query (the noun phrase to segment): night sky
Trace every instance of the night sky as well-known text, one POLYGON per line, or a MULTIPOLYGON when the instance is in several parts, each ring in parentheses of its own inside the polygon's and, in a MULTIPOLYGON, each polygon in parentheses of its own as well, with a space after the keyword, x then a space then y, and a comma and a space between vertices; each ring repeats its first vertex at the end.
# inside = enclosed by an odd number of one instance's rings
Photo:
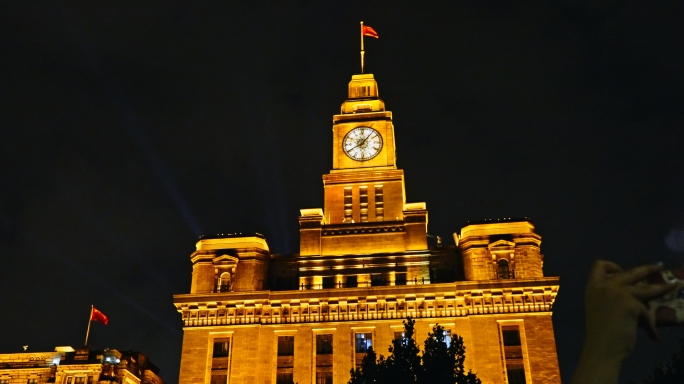
MULTIPOLYGON (((563 380, 569 382, 583 339, 583 289, 592 260, 603 257, 628 267, 647 262, 684 260, 684 5, 683 1, 633 2, 450 2, 446 3, 334 2, 153 3, 129 2, 17 2, 0 4, 0 245, 0 353, 53 350, 56 345, 82 345, 91 303, 111 318, 109 325, 92 324, 90 346, 144 351, 169 384, 177 383, 182 337, 181 320, 172 303, 172 294, 189 292, 191 273, 190 255, 200 234, 260 231, 276 253, 298 253, 298 209, 323 207, 322 175, 332 168, 332 115, 338 113, 352 75, 359 72, 359 20, 373 27, 381 38, 366 40, 367 71, 376 75, 381 97, 393 114, 399 167, 405 170, 407 202, 427 202, 430 233, 447 241, 469 220, 529 216, 542 236, 546 275, 562 277, 553 317, 563 380)), ((624 379, 640 379, 672 353, 684 329, 668 329, 657 344, 642 335, 635 354, 624 368, 624 379)))

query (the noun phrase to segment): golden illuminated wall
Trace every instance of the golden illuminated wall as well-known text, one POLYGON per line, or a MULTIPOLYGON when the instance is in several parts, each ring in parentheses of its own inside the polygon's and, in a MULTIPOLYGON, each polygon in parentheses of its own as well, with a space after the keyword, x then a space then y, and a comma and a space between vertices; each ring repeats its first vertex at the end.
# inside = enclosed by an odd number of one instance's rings
POLYGON ((191 293, 199 294, 220 291, 220 285, 230 286, 230 291, 251 291, 264 289, 269 262, 271 258, 266 240, 261 235, 249 236, 228 235, 203 238, 195 244, 197 249, 191 256, 193 267, 191 293))
POLYGON ((526 219, 507 221, 493 221, 489 223, 472 224, 463 228, 458 239, 460 248, 462 249, 465 275, 467 280, 497 280, 498 266, 502 261, 508 263, 511 272, 515 278, 526 279, 543 277, 543 256, 540 252, 541 236, 534 232, 534 225, 526 219))
POLYGON ((467 350, 466 366, 473 369, 484 382, 504 383, 505 365, 501 358, 504 350, 500 333, 502 325, 518 324, 522 342, 523 362, 527 376, 540 383, 560 383, 550 310, 558 290, 558 278, 541 278, 521 285, 509 280, 493 282, 484 285, 478 282, 464 282, 407 286, 301 291, 264 291, 248 293, 228 293, 209 295, 176 295, 175 303, 184 320, 185 330, 181 362, 180 383, 208 383, 211 369, 213 339, 229 338, 231 343, 229 375, 229 383, 275 383, 276 344, 278 335, 295 335, 294 380, 300 384, 313 383, 315 353, 314 336, 319 333, 333 333, 333 367, 335 382, 346 382, 349 378, 349 370, 356 364, 352 338, 357 331, 373 333, 373 344, 377 351, 386 355, 395 331, 402 331, 402 319, 410 316, 417 319, 416 330, 420 345, 435 322, 463 337, 467 350))
POLYGON ((11 384, 25 384, 32 380, 37 380, 38 384, 47 383, 50 378, 55 376, 56 369, 52 368, 54 358, 59 360, 60 356, 58 352, 31 352, 29 353, 18 353, 0 354, 0 381, 5 381, 11 384))
MULTIPOLYGON (((228 383, 276 383, 277 336, 290 335, 295 337, 294 369, 293 382, 303 384, 315 383, 315 357, 314 339, 316 334, 325 333, 333 335, 333 377, 335 383, 347 383, 350 378, 349 370, 355 366, 354 334, 362 332, 372 333, 374 347, 379 354, 388 355, 387 347, 391 345, 395 333, 404 329, 400 321, 389 322, 359 321, 336 324, 318 323, 294 326, 271 326, 247 325, 226 333, 219 327, 207 327, 188 330, 184 335, 181 369, 181 383, 204 383, 210 374, 211 339, 228 336, 231 340, 233 356, 228 383)), ((466 348, 465 369, 472 369, 484 383, 504 383, 504 368, 501 361, 502 349, 499 330, 500 324, 519 324, 522 330, 523 348, 526 376, 533 378, 535 383, 560 383, 557 355, 554 343, 548 341, 553 339, 553 330, 550 316, 522 316, 480 317, 447 319, 438 322, 448 330, 463 337, 466 348)), ((436 320, 416 321, 416 332, 420 347, 436 320)))
POLYGON ((121 353, 115 350, 95 351, 91 352, 87 347, 78 350, 86 352, 79 356, 78 352, 74 355, 74 349, 70 347, 57 347, 58 352, 31 352, 0 354, 0 382, 11 384, 25 384, 30 383, 43 384, 47 383, 60 384, 74 383, 81 379, 83 383, 107 383, 140 384, 143 380, 147 384, 164 384, 163 380, 152 371, 144 367, 142 361, 130 361, 122 359, 120 364, 111 364, 105 360, 105 353, 121 357, 121 353))
POLYGON ((364 171, 325 174, 323 178, 324 188, 324 215, 327 224, 340 224, 344 223, 345 195, 345 188, 351 189, 352 199, 352 218, 356 224, 361 222, 360 203, 360 187, 366 187, 368 194, 368 222, 380 221, 376 213, 376 190, 382 190, 383 217, 381 221, 388 221, 403 220, 403 207, 405 203, 404 174, 402 170, 382 170, 364 171))

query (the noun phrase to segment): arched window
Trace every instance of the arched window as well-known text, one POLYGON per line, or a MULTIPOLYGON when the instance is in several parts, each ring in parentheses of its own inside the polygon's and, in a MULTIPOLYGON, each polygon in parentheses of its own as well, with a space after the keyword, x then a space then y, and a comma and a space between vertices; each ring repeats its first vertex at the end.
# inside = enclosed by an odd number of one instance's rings
POLYGON ((229 272, 225 272, 220 275, 219 282, 219 292, 227 292, 231 291, 231 276, 229 272))
POLYGON ((504 259, 500 259, 497 264, 498 264, 498 275, 499 279, 508 279, 512 278, 512 274, 509 268, 509 264, 508 260, 504 259))

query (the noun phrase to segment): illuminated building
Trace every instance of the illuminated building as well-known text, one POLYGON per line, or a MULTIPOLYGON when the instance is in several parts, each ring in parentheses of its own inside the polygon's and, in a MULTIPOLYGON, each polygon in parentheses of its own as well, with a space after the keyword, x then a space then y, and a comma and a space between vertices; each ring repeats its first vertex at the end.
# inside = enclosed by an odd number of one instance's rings
POLYGON ((158 376, 159 369, 150 362, 145 355, 139 352, 106 349, 102 351, 96 351, 86 347, 75 349, 71 347, 56 347, 54 352, 29 352, 0 354, 0 384, 42 384, 46 383, 69 384, 117 383, 122 384, 164 384, 163 380, 158 376))
POLYGON ((414 317, 419 345, 436 322, 463 338, 467 349, 466 367, 472 369, 484 383, 561 383, 551 317, 560 279, 543 276, 543 256, 540 252, 541 239, 528 219, 470 223, 455 234, 456 246, 429 245, 427 234, 428 215, 425 203, 406 203, 403 171, 397 168, 392 113, 386 110, 372 74, 354 75, 340 113, 333 116, 333 165, 330 173, 323 175, 324 208, 301 209, 299 255, 274 255, 262 234, 201 237, 191 258, 193 266, 190 293, 173 296, 185 326, 180 371, 180 384, 292 383, 347 383, 350 369, 359 363, 369 345, 382 355, 395 338, 401 336, 403 318, 414 317))

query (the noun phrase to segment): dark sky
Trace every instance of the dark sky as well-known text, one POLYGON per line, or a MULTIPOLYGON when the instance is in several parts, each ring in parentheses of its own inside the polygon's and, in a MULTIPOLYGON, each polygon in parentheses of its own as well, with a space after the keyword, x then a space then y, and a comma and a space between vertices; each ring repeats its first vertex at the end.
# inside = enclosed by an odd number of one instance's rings
MULTIPOLYGON (((331 118, 344 100, 351 75, 359 72, 359 20, 375 28, 381 39, 367 39, 367 71, 376 74, 381 96, 394 114, 399 167, 405 170, 408 202, 427 201, 430 233, 448 239, 470 219, 531 216, 543 240, 546 276, 561 276, 561 288, 553 314, 563 379, 569 380, 581 346, 583 327, 582 291, 592 260, 605 257, 626 266, 661 260, 675 262, 684 258, 684 8, 682 1, 633 2, 412 2, 274 2, 172 3, 2 2, 0 12, 0 160, 0 353, 17 352, 27 343, 30 351, 50 351, 57 345, 81 345, 91 303, 110 317, 110 325, 92 324, 91 347, 141 350, 151 358, 169 384, 177 383, 182 334, 180 317, 172 306, 172 294, 189 292, 191 267, 189 257, 200 234, 258 231, 266 235, 273 252, 298 252, 298 209, 322 206, 322 175, 331 168, 331 118)), ((641 339, 636 353, 626 366, 624 378, 641 378, 672 352, 684 329, 669 329, 658 344, 641 339)))

